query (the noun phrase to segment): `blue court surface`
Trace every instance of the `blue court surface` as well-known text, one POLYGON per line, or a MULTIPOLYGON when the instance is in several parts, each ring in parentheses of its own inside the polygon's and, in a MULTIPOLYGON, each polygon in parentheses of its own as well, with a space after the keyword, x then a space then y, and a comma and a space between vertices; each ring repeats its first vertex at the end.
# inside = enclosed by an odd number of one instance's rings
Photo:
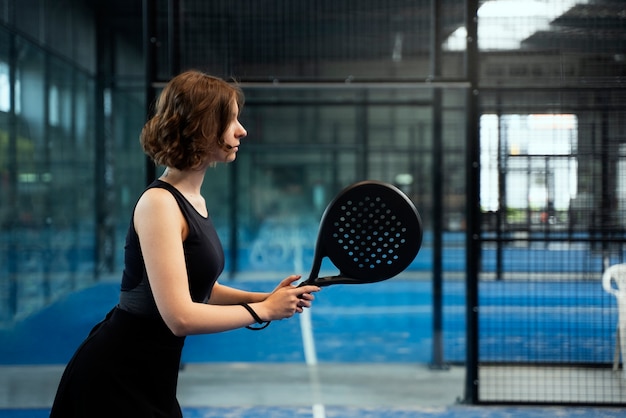
MULTIPOLYGON (((541 358, 550 362, 580 360, 608 365, 612 361, 616 313, 614 298, 604 293, 598 282, 496 282, 481 283, 482 320, 492 327, 482 326, 481 349, 500 360, 531 361, 541 358), (503 342, 516 341, 505 349, 499 346, 503 342), (523 324, 532 323, 531 333, 523 324)), ((311 314, 315 346, 319 362, 406 363, 427 364, 433 360, 432 301, 432 285, 429 281, 398 278, 390 281, 359 286, 338 286, 325 288, 319 293, 311 314)), ((0 365, 64 365, 87 333, 117 302, 119 283, 103 282, 65 296, 36 313, 0 330, 0 365)), ((305 361, 300 322, 295 319, 275 322, 262 332, 239 330, 220 334, 188 337, 183 354, 184 363, 229 362, 284 362, 301 363, 305 361)), ((326 406, 325 417, 365 418, 372 417, 402 418, 407 417, 488 417, 518 417, 525 418, 570 417, 609 418, 626 416, 626 409, 612 407, 518 406, 487 405, 473 406, 459 404, 445 407, 413 408, 326 406)), ((444 352, 447 363, 463 363, 465 358, 465 283, 451 280, 444 284, 444 352)), ((184 407, 185 418, 221 417, 259 418, 264 417, 315 417, 311 407, 266 406, 184 407)), ((46 409, 0 409, 0 418, 41 418, 49 415, 46 409)), ((277 282, 261 281, 234 281, 232 286, 254 290, 271 290, 277 282)))
MULTIPOLYGON (((541 418, 566 417, 595 418, 617 418, 626 416, 626 410, 617 408, 578 408, 556 407, 514 407, 492 406, 453 406, 438 408, 414 408, 410 409, 394 408, 363 408, 341 407, 325 407, 325 418, 414 418, 418 417, 431 418, 541 418)), ((188 418, 314 418, 312 408, 302 407, 293 408, 285 407, 232 407, 210 408, 183 408, 183 417, 188 418)), ((0 418, 48 418, 48 410, 0 410, 0 418)))
MULTIPOLYGON (((599 282, 495 282, 481 283, 481 352, 490 361, 573 363, 580 362, 608 365, 612 362, 617 314, 614 296, 604 293, 599 282)), ((429 281, 394 279, 389 281, 364 285, 329 286, 318 293, 311 314, 316 353, 320 362, 364 362, 429 363, 433 360, 432 299, 432 285, 429 281)), ((0 328, 0 365, 65 364, 92 326, 102 319, 118 300, 119 283, 104 282, 65 296, 49 306, 9 327, 0 328)), ((294 319, 274 322, 262 332, 254 332, 244 329, 218 334, 187 337, 182 360, 187 363, 224 362, 301 362, 305 361, 299 320, 294 319)), ((443 295, 443 350, 446 362, 459 364, 465 362, 465 284, 458 280, 444 283, 443 295)), ((232 283, 236 287, 264 291, 273 289, 275 283, 264 281, 243 281, 232 283)))

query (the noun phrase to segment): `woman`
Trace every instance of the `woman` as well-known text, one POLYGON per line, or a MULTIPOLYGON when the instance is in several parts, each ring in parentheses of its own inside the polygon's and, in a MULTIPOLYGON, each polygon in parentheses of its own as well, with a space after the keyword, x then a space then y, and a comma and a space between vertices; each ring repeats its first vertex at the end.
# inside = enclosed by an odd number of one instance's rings
POLYGON ((217 163, 234 161, 242 139, 248 134, 238 119, 243 103, 243 94, 239 89, 217 78, 195 71, 188 71, 170 80, 159 97, 154 117, 145 124, 140 138, 143 149, 156 163, 166 167, 161 177, 147 187, 136 204, 126 239, 124 268, 119 304, 94 328, 66 367, 51 412, 52 418, 91 417, 182 417, 176 391, 181 352, 186 335, 215 333, 290 317, 311 306, 316 286, 297 287, 292 284, 301 277, 296 275, 288 276, 270 293, 247 292, 220 284, 216 281, 224 266, 224 254, 205 203, 200 193, 206 170, 217 163))

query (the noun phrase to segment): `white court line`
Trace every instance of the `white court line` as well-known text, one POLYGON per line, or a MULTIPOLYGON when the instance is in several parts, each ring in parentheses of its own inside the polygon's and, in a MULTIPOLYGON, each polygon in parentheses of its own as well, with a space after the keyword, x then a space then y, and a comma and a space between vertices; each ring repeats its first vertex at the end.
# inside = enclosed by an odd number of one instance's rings
MULTIPOLYGON (((326 418, 325 407, 322 402, 321 389, 317 365, 317 358, 313 333, 310 309, 304 309, 302 313, 299 315, 302 339, 303 342, 305 361, 308 367, 310 384, 313 396, 313 403, 312 408, 313 418, 326 418)), ((294 251, 294 271, 299 272, 303 272, 303 267, 302 240, 298 238, 293 241, 294 251)))
POLYGON ((313 418, 326 418, 324 403, 322 403, 321 388, 317 365, 317 358, 313 334, 310 309, 305 309, 299 316, 300 320, 301 332, 304 350, 305 360, 308 367, 310 383, 314 402, 312 406, 313 418))
POLYGON ((323 404, 314 404, 313 407, 313 418, 324 418, 326 417, 325 412, 325 408, 323 404))
POLYGON ((310 309, 305 309, 300 315, 300 323, 305 359, 305 361, 308 366, 317 366, 317 358, 315 345, 313 337, 311 315, 310 309))

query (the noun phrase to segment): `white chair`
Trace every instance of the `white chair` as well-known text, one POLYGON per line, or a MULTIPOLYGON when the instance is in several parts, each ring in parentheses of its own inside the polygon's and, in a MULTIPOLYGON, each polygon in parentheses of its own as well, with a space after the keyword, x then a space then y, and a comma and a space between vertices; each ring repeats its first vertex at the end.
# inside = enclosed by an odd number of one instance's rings
MULTIPOLYGON (((613 369, 614 371, 618 370, 620 361, 620 351, 623 359, 626 360, 626 264, 617 264, 607 268, 603 274, 602 281, 602 285, 605 291, 615 296, 617 301, 618 311, 618 321, 616 335, 616 342, 614 354, 613 369)), ((622 378, 626 379, 626 364, 623 364, 622 378)))

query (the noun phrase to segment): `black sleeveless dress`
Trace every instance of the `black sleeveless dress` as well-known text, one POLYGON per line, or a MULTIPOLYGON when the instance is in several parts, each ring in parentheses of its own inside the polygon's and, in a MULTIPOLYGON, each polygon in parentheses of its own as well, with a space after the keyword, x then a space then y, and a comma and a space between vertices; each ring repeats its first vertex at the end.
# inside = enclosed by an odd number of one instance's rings
MULTIPOLYGON (((131 219, 125 245, 125 262, 119 304, 108 314, 104 320, 95 326, 69 362, 61 379, 51 412, 50 418, 122 418, 183 417, 176 397, 177 381, 184 338, 173 335, 158 313, 146 273, 138 238, 131 219)), ((189 226, 189 235, 183 244, 191 296, 195 302, 207 302, 214 284, 224 267, 224 256, 222 247, 210 217, 206 218, 199 214, 177 189, 165 182, 157 180, 147 188, 159 187, 170 191, 175 198, 189 226)))

